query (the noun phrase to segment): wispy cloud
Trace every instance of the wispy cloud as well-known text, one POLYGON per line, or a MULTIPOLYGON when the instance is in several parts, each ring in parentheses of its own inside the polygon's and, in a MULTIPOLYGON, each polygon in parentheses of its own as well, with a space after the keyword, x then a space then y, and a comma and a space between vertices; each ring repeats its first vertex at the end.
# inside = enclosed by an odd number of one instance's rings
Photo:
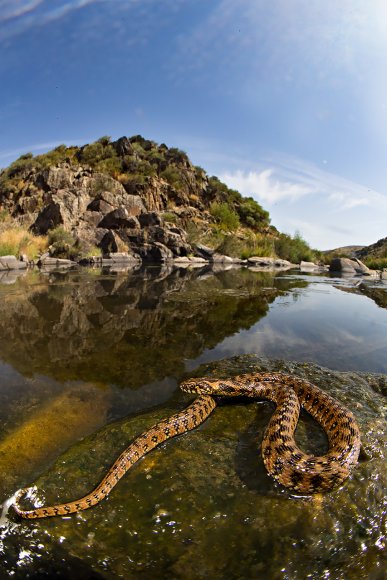
POLYGON ((105 1, 113 1, 111 0, 4 0, 1 7, 0 20, 0 40, 5 40, 23 32, 32 27, 41 26, 56 20, 75 10, 82 8, 90 4, 105 1))
POLYGON ((32 11, 40 5, 45 0, 4 0, 1 7, 0 22, 15 18, 20 17, 32 11))
POLYGON ((251 195, 258 200, 270 205, 280 202, 285 203, 292 203, 306 197, 317 196, 329 204, 331 211, 339 211, 351 209, 360 206, 369 206, 378 207, 382 210, 387 210, 387 196, 381 193, 324 170, 309 162, 293 157, 285 155, 278 155, 274 163, 263 160, 259 163, 264 168, 248 171, 238 170, 231 172, 223 172, 219 177, 230 186, 237 189, 246 195, 251 195))
POLYGON ((179 48, 175 57, 175 74, 180 76, 205 75, 210 64, 212 76, 216 65, 216 76, 227 81, 231 71, 239 77, 238 92, 245 85, 257 84, 266 76, 271 78, 274 69, 279 82, 295 82, 308 85, 325 84, 329 81, 339 85, 347 74, 362 83, 369 67, 367 55, 374 58, 375 50, 380 51, 380 42, 386 47, 385 25, 387 18, 385 0, 374 0, 370 9, 369 0, 328 0, 322 4, 320 0, 224 0, 214 2, 206 18, 180 35, 179 48))
POLYGON ((246 195, 251 195, 269 204, 272 204, 282 200, 293 201, 299 199, 304 196, 315 192, 309 186, 299 183, 281 180, 275 176, 275 171, 272 167, 259 172, 255 171, 250 171, 246 173, 240 170, 233 173, 226 172, 220 176, 222 180, 234 188, 246 195))

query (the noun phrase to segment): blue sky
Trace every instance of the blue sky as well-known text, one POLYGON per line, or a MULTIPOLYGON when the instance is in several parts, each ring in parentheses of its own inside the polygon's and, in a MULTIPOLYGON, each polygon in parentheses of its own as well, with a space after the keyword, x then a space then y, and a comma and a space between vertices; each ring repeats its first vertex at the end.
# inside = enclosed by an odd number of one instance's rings
POLYGON ((114 138, 136 134, 186 150, 193 162, 258 201, 269 211, 274 225, 288 234, 299 230, 312 246, 324 249, 350 244, 370 244, 387 235, 387 0, 0 0, 0 166, 5 166, 24 152, 40 153, 59 144, 84 144, 107 134, 114 138))

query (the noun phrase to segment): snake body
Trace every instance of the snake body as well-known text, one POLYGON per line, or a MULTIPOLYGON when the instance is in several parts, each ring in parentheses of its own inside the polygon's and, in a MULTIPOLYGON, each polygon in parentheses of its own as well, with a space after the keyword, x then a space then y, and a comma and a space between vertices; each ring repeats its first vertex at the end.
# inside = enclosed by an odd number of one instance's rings
POLYGON ((342 483, 348 476, 352 467, 356 464, 360 450, 360 432, 353 414, 337 401, 307 380, 279 373, 251 373, 227 379, 199 378, 190 379, 180 384, 183 391, 199 395, 194 402, 182 411, 159 422, 134 440, 116 460, 99 485, 90 493, 78 500, 52 506, 40 507, 30 510, 23 510, 18 503, 30 488, 20 490, 16 495, 14 508, 18 515, 24 518, 40 518, 74 513, 94 506, 107 496, 120 479, 141 457, 166 440, 193 429, 203 423, 216 407, 218 397, 244 397, 266 399, 275 403, 276 407, 265 433, 262 444, 262 457, 267 471, 276 481, 300 494, 310 494, 330 490, 342 483), (307 455, 297 447, 294 437, 301 406, 322 426, 328 436, 329 450, 324 456, 307 455))

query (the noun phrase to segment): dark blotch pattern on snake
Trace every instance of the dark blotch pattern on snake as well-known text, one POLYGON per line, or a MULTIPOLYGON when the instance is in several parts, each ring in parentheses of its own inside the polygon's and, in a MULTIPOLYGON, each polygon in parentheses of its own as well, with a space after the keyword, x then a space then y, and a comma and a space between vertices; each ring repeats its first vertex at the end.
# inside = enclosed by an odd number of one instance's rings
POLYGON ((306 380, 288 375, 277 373, 251 373, 227 379, 197 378, 187 380, 180 385, 183 391, 199 395, 192 404, 182 411, 158 423, 134 440, 118 458, 96 489, 79 500, 52 506, 42 507, 31 510, 23 510, 18 502, 28 489, 19 490, 15 500, 14 509, 22 518, 38 518, 69 514, 89 508, 98 503, 109 494, 112 489, 134 463, 165 440, 195 428, 206 420, 216 406, 218 397, 231 397, 242 396, 269 400, 275 403, 276 407, 265 433, 262 444, 262 453, 264 464, 268 472, 276 481, 300 494, 310 494, 331 490, 345 480, 356 463, 360 452, 360 432, 353 414, 334 399, 306 380), (301 406, 324 428, 328 438, 329 450, 324 456, 307 455, 297 447, 294 436, 301 406))

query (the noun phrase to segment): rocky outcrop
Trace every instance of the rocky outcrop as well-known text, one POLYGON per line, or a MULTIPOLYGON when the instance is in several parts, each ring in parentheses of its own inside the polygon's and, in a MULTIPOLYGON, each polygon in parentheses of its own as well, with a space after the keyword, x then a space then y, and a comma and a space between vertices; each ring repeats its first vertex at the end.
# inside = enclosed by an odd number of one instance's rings
MULTIPOLYGON (((196 250, 187 242, 186 231, 189 225, 198 240, 202 233, 210 232, 213 224, 229 227, 213 209, 226 210, 226 219, 231 215, 241 227, 258 232, 275 234, 277 230, 269 225, 269 214, 251 198, 243 198, 236 190, 231 190, 217 178, 208 176, 202 168, 194 166, 184 151, 145 139, 140 134, 112 141, 107 136, 81 147, 68 147, 62 145, 42 155, 24 154, 0 173, 0 208, 15 218, 21 218, 24 224, 29 223, 33 232, 44 235, 51 230, 60 227, 71 234, 74 241, 74 253, 68 252, 66 257, 89 255, 93 245, 105 252, 126 252, 130 255, 161 256, 166 259, 195 254, 196 250)), ((204 248, 195 255, 208 259, 208 251, 204 248)), ((54 248, 53 252, 59 255, 62 250, 54 248)))
POLYGON ((354 274, 367 275, 373 275, 373 271, 366 266, 358 259, 352 260, 348 258, 335 258, 331 260, 329 268, 331 272, 335 272, 356 275, 354 274))
POLYGON ((356 256, 361 259, 370 258, 381 258, 386 257, 387 253, 387 237, 380 239, 375 243, 368 246, 362 248, 356 251, 356 256))
POLYGON ((35 184, 42 191, 40 207, 35 207, 33 213, 34 219, 31 229, 37 234, 45 234, 50 230, 59 226, 71 232, 76 243, 99 247, 104 254, 126 252, 131 257, 140 256, 146 261, 164 261, 189 254, 192 249, 186 238, 184 229, 164 220, 161 212, 168 199, 160 190, 160 185, 154 180, 147 184, 146 193, 143 187, 141 192, 129 193, 121 183, 109 176, 80 166, 75 168, 67 164, 63 164, 57 167, 50 167, 35 176, 35 184))

